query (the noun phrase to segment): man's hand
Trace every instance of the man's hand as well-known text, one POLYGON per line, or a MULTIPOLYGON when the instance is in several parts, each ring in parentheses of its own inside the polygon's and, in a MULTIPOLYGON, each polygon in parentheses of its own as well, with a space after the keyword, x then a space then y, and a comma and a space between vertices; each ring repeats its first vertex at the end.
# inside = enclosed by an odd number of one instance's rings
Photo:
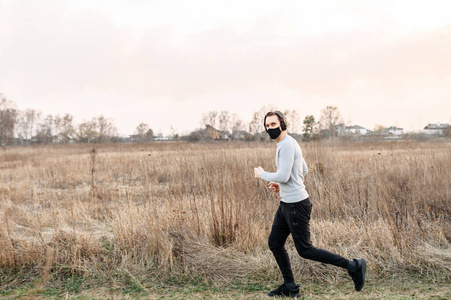
POLYGON ((273 182, 270 182, 268 185, 269 189, 272 190, 273 193, 276 194, 280 191, 280 188, 278 184, 273 182))
POLYGON ((264 169, 260 166, 256 168, 254 168, 254 177, 257 178, 261 178, 261 175, 264 171, 264 169))

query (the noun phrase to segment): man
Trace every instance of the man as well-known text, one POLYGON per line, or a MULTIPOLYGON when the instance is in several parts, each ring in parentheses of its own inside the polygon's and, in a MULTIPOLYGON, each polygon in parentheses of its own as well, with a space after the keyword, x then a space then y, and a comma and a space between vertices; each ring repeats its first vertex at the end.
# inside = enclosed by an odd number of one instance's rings
POLYGON ((281 296, 300 297, 299 288, 295 283, 288 254, 284 246, 287 238, 291 232, 297 251, 301 257, 346 268, 354 282, 356 291, 360 291, 363 287, 365 282, 366 262, 363 258, 359 259, 349 260, 339 255, 323 249, 316 248, 311 244, 309 224, 312 206, 304 184, 304 178, 308 170, 299 145, 287 132, 287 122, 282 113, 276 111, 266 113, 264 125, 266 131, 277 144, 276 159, 277 172, 273 173, 264 171, 262 167, 254 168, 254 176, 269 182, 268 186, 276 195, 280 190, 281 201, 275 216, 269 238, 268 245, 274 256, 284 279, 284 283, 274 290, 267 294, 272 297, 281 296))

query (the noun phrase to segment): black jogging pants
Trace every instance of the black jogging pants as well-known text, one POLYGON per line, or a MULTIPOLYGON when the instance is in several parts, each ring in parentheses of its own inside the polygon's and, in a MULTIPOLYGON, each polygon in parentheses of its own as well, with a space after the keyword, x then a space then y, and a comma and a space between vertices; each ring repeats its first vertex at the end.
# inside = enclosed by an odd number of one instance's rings
POLYGON ((268 245, 274 256, 286 283, 295 281, 294 279, 288 254, 285 248, 285 243, 290 233, 291 233, 297 251, 301 257, 312 260, 334 265, 345 268, 348 266, 349 261, 341 256, 323 249, 316 248, 311 244, 309 222, 312 209, 312 204, 308 198, 295 203, 290 203, 280 202, 280 205, 276 213, 269 238, 268 245))

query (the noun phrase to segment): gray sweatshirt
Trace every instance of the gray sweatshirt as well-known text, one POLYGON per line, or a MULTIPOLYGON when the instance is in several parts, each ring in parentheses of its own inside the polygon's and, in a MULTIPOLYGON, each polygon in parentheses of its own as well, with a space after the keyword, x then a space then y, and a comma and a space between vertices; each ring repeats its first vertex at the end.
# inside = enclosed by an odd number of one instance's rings
POLYGON ((273 173, 269 172, 263 172, 261 178, 266 181, 278 183, 280 188, 281 201, 287 203, 292 203, 301 201, 309 197, 308 193, 306 191, 304 183, 304 176, 307 174, 308 170, 306 163, 302 155, 301 148, 295 139, 288 135, 286 135, 281 141, 277 143, 276 159, 275 161, 277 168, 277 172, 273 173))

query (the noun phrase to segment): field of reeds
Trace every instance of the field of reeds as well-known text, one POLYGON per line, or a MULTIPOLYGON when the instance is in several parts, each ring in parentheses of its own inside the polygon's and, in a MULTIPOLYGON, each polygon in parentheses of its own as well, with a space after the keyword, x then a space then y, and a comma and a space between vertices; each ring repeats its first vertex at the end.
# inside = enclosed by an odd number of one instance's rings
MULTIPOLYGON (((0 151, 0 290, 6 291, 27 283, 44 287, 70 282, 79 289, 95 285, 108 286, 109 290, 133 288, 142 291, 159 284, 164 287, 199 280, 210 283, 233 284, 237 282, 272 282, 276 284, 282 281, 276 264, 266 244, 274 214, 279 204, 279 197, 271 193, 264 181, 253 178, 253 168, 260 165, 266 170, 275 171, 275 143, 194 143, 171 143, 43 146, 11 147, 0 151)), ((450 283, 451 277, 451 142, 390 141, 377 143, 339 142, 300 143, 309 168, 305 184, 313 204, 311 227, 313 244, 349 258, 365 257, 368 262, 368 283, 403 277, 419 277, 438 282, 450 283)), ((297 282, 326 282, 333 286, 349 281, 345 270, 302 259, 297 255, 290 239, 287 243, 297 282)))

